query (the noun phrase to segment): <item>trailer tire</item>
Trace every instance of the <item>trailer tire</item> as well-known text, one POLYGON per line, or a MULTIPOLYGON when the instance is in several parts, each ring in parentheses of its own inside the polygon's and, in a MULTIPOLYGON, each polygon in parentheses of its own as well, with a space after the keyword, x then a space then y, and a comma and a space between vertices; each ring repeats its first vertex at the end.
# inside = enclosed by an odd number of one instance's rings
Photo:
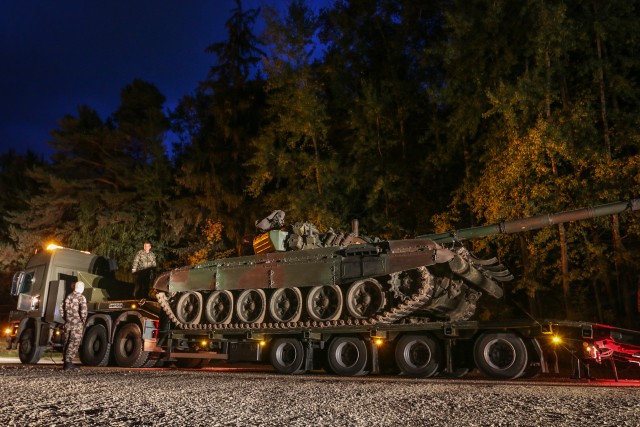
POLYGON ((490 377, 498 379, 515 379, 523 375, 528 365, 528 353, 526 345, 523 339, 519 336, 513 333, 485 333, 480 336, 475 343, 474 348, 474 360, 479 371, 490 377))
POLYGON ((305 357, 305 351, 303 345, 299 340, 292 338, 278 338, 271 343, 270 356, 271 364, 279 374, 302 374, 307 371, 304 367, 305 357))
POLYGON ((93 325, 85 332, 79 352, 80 359, 83 365, 92 366, 107 366, 109 361, 111 345, 108 340, 107 331, 104 325, 93 325))
POLYGON ((438 373, 441 364, 442 354, 441 347, 435 339, 428 335, 404 335, 397 341, 395 352, 395 358, 397 366, 403 375, 419 377, 430 377, 438 373))
POLYGON ((362 339, 354 337, 348 337, 338 336, 332 340, 327 351, 327 359, 330 370, 337 375, 346 376, 360 376, 369 374, 366 368, 368 360, 368 352, 366 344, 362 339))
POLYGON ((118 329, 113 344, 113 353, 116 364, 121 367, 130 367, 134 368, 141 367, 147 360, 149 356, 149 352, 145 352, 140 327, 134 323, 127 323, 118 329))
POLYGON ((34 327, 30 326, 21 334, 18 344, 18 352, 20 360, 23 364, 37 364, 46 348, 37 345, 34 327))

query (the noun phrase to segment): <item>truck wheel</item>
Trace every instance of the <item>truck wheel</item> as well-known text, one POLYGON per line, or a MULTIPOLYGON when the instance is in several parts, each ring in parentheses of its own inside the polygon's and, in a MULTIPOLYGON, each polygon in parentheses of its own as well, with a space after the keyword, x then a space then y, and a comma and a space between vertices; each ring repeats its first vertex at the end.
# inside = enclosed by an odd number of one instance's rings
POLYGON ((442 356, 441 348, 438 341, 427 335, 405 335, 400 338, 396 345, 395 352, 395 357, 396 363, 402 374, 419 377, 430 377, 436 374, 439 370, 441 362, 442 356))
POLYGON ((358 376, 367 374, 366 366, 368 361, 368 356, 367 347, 364 341, 358 338, 352 337, 337 337, 332 340, 327 351, 327 357, 329 368, 333 373, 343 376, 358 376))
POLYGON ((270 358, 272 365, 278 373, 285 374, 302 374, 306 372, 304 368, 305 354, 303 346, 299 340, 291 338, 279 338, 272 341, 270 352, 270 358))
POLYGON ((478 338, 474 346, 474 358, 476 365, 481 372, 486 375, 498 379, 515 379, 523 375, 528 365, 528 355, 526 346, 522 338, 512 333, 485 333, 478 338))
POLYGON ((20 361, 25 364, 37 364, 46 348, 38 346, 35 339, 35 329, 32 327, 28 327, 21 335, 18 344, 18 350, 20 361))
POLYGON ((108 342, 107 331, 104 325, 94 325, 87 330, 83 338, 79 353, 80 359, 84 365, 93 366, 107 366, 109 360, 111 345, 112 344, 108 342))
POLYGON ((121 367, 131 367, 135 368, 140 367, 146 362, 149 356, 149 352, 143 351, 143 344, 141 331, 138 325, 134 323, 127 323, 119 329, 115 336, 113 354, 117 365, 121 367))

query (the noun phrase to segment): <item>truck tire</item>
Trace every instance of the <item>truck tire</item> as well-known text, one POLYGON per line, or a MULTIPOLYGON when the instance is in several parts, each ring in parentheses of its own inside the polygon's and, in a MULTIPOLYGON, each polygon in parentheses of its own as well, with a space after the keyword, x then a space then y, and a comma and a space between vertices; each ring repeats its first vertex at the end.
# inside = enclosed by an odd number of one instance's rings
POLYGON ((83 365, 92 366, 107 366, 110 356, 111 344, 108 340, 107 331, 104 325, 93 325, 85 332, 79 352, 80 359, 83 365))
POLYGON ((18 352, 20 360, 23 364, 37 364, 46 348, 44 347, 38 346, 35 336, 36 336, 34 327, 28 327, 21 335, 18 344, 18 352))
POLYGON ((348 337, 338 336, 332 340, 327 351, 327 357, 329 368, 333 373, 343 376, 359 376, 368 374, 366 368, 368 360, 368 353, 366 344, 363 340, 355 337, 348 337))
POLYGON ((440 369, 442 357, 441 345, 435 339, 428 335, 404 335, 398 340, 395 350, 395 360, 399 370, 404 375, 419 377, 430 377, 436 374, 440 369))
POLYGON ((141 367, 147 360, 149 356, 149 352, 142 351, 144 347, 140 327, 134 323, 127 323, 118 329, 113 344, 113 353, 116 364, 121 367, 130 367, 134 368, 141 367))
POLYGON ((523 339, 519 336, 513 333, 484 333, 477 340, 474 346, 474 360, 479 371, 490 377, 498 379, 515 379, 523 375, 528 365, 528 354, 526 345, 523 339))
POLYGON ((304 367, 305 357, 305 353, 303 345, 299 340, 292 338, 278 338, 271 343, 270 358, 272 365, 278 373, 285 374, 302 374, 306 372, 304 367))

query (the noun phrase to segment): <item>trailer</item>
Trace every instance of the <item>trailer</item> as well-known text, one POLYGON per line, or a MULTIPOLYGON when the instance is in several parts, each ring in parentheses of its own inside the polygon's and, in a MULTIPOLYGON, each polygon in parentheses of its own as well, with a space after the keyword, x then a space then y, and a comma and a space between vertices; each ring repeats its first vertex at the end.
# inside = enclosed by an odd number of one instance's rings
POLYGON ((93 366, 147 367, 170 363, 183 367, 201 366, 211 361, 270 363, 279 374, 300 374, 319 367, 339 375, 351 376, 372 373, 397 373, 421 378, 437 375, 462 376, 474 369, 496 379, 526 378, 557 371, 559 353, 570 355, 573 376, 588 375, 584 364, 608 362, 617 379, 616 362, 640 365, 640 332, 592 323, 560 320, 479 322, 471 319, 483 294, 499 299, 504 294, 500 283, 513 279, 510 271, 495 258, 480 260, 460 243, 466 239, 538 229, 545 226, 640 210, 640 199, 633 200, 402 240, 382 240, 359 235, 356 221, 351 233, 320 233, 311 222, 283 226, 284 212, 277 211, 255 225, 263 232, 253 240, 254 255, 212 260, 162 273, 153 284, 154 299, 132 299, 133 284, 116 280, 117 263, 99 255, 56 246, 32 256, 25 270, 14 275, 11 294, 18 298, 17 307, 10 316, 13 327, 8 346, 17 346, 22 363, 37 363, 46 349, 62 349, 60 306, 76 280, 84 281, 89 315, 80 349, 81 362, 93 366))
POLYGON ((194 329, 167 329, 159 331, 158 357, 165 360, 180 360, 179 367, 204 367, 211 361, 271 363, 276 372, 283 374, 302 374, 312 370, 323 369, 336 375, 353 376, 372 374, 400 374, 412 377, 462 377, 475 369, 486 377, 504 380, 533 378, 541 374, 560 374, 559 363, 561 359, 571 364, 569 375, 574 378, 591 377, 589 366, 593 364, 605 364, 614 378, 618 379, 615 362, 640 365, 640 332, 593 323, 558 320, 532 321, 531 320, 482 322, 474 321, 410 323, 367 326, 336 325, 324 327, 270 329, 250 328, 210 332, 194 329))
POLYGON ((640 332, 593 323, 556 320, 533 321, 529 320, 483 322, 470 320, 450 322, 407 319, 401 323, 369 325, 357 325, 338 320, 314 325, 283 327, 279 324, 245 324, 209 330, 200 325, 178 325, 170 321, 157 301, 131 298, 132 284, 115 280, 113 274, 115 264, 100 256, 67 248, 53 248, 32 257, 25 270, 14 275, 12 293, 18 297, 17 309, 10 313, 13 332, 8 337, 9 348, 18 348, 22 363, 37 363, 46 350, 62 351, 63 339, 60 306, 76 280, 84 280, 89 315, 79 353, 82 364, 90 366, 152 367, 172 364, 184 368, 202 367, 212 361, 270 363, 278 373, 300 374, 316 369, 324 369, 335 374, 345 376, 398 373, 418 377, 446 376, 460 377, 475 369, 490 378, 503 379, 530 378, 542 373, 557 373, 558 353, 568 355, 576 367, 571 375, 587 375, 582 367, 589 363, 609 363, 616 378, 615 361, 640 365, 640 332))

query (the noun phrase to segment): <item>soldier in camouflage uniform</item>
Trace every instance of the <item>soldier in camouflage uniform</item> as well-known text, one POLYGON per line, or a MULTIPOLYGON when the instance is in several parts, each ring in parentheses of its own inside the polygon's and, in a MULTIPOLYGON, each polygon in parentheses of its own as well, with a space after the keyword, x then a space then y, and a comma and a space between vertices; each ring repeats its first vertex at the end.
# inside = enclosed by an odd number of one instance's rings
POLYGON ((137 252, 132 265, 132 271, 135 275, 134 298, 144 298, 148 297, 149 289, 150 284, 154 276, 156 264, 156 255, 151 250, 151 244, 148 240, 144 242, 143 249, 137 252))
POLYGON ((65 320, 64 329, 65 336, 64 355, 64 365, 63 369, 66 371, 79 369, 72 362, 78 351, 81 341, 87 317, 87 304, 86 299, 82 294, 84 290, 84 283, 79 281, 74 285, 74 290, 66 297, 62 306, 62 316, 65 320))

